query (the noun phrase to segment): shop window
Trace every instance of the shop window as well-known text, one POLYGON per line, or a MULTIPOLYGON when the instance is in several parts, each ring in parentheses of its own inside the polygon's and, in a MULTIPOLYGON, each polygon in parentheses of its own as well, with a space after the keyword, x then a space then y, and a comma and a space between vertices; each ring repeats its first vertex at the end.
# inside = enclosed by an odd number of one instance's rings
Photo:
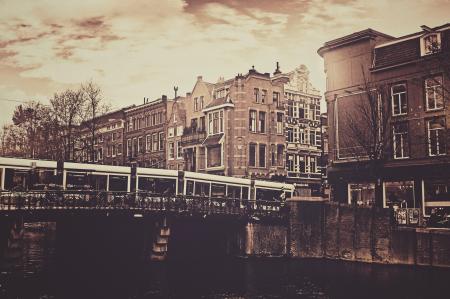
POLYGON ((384 183, 384 187, 385 195, 384 193, 385 201, 385 207, 394 206, 401 207, 415 208, 415 202, 414 185, 414 181, 391 181, 384 183))
POLYGON ((375 203, 375 183, 352 183, 348 185, 348 204, 354 204, 364 206, 373 206, 375 203))

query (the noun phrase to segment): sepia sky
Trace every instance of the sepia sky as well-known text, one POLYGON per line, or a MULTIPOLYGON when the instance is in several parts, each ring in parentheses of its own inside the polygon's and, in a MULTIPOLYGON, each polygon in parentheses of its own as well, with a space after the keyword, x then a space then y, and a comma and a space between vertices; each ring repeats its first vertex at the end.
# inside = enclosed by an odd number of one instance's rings
POLYGON ((0 0, 0 125, 9 122, 16 102, 35 99, 46 103, 53 93, 72 87, 91 79, 100 85, 104 95, 114 108, 143 103, 143 96, 154 100, 164 94, 173 97, 173 86, 178 85, 180 95, 191 91, 198 75, 202 75, 205 81, 216 82, 219 77, 229 78, 239 73, 245 73, 253 64, 259 72, 273 72, 276 60, 280 62, 282 71, 289 71, 304 63, 310 70, 312 84, 323 92, 325 88, 325 77, 323 73, 323 63, 316 51, 326 41, 369 27, 394 36, 399 36, 417 31, 421 25, 435 26, 450 22, 450 0, 405 0, 387 1, 331 0, 319 1, 297 0, 166 0, 139 0, 119 1, 97 0, 84 1, 32 0, 0 0))

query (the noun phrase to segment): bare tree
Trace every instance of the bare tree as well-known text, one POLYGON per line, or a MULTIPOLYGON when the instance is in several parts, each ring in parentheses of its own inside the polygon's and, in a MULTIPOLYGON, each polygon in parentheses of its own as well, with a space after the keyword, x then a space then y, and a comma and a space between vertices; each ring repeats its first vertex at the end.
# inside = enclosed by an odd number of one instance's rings
POLYGON ((62 159, 66 161, 74 160, 75 156, 75 144, 79 135, 77 129, 81 122, 83 117, 83 112, 82 107, 85 107, 86 99, 83 94, 83 90, 80 88, 76 90, 69 89, 60 93, 55 93, 53 97, 50 101, 55 119, 58 126, 57 131, 62 144, 62 148, 58 156, 58 159, 62 159))
POLYGON ((83 127, 87 129, 89 136, 86 140, 86 148, 88 155, 93 162, 94 160, 95 146, 94 148, 96 137, 98 132, 97 131, 99 127, 99 116, 100 116, 108 111, 110 107, 105 103, 101 93, 101 90, 99 86, 91 81, 81 85, 81 89, 83 93, 84 101, 84 118, 83 127))
POLYGON ((389 97, 386 88, 382 85, 377 85, 369 82, 363 72, 364 83, 358 99, 355 104, 346 115, 347 125, 342 136, 343 142, 346 146, 348 156, 354 160, 359 170, 369 174, 375 181, 375 204, 381 207, 383 202, 382 185, 382 170, 387 159, 392 152, 392 148, 390 124, 390 113, 389 97))

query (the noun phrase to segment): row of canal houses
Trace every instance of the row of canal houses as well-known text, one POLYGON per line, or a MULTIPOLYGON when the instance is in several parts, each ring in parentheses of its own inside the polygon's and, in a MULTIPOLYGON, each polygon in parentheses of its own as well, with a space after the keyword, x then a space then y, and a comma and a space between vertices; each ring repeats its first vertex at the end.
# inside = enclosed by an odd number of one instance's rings
POLYGON ((229 176, 287 181, 296 184, 297 194, 305 196, 316 196, 321 194, 325 167, 323 163, 326 151, 326 133, 322 132, 326 127, 326 116, 320 114, 320 92, 309 83, 309 70, 303 65, 288 73, 281 73, 278 63, 274 74, 258 72, 253 66, 246 74, 239 74, 229 79, 220 78, 216 83, 207 82, 199 75, 192 90, 184 96, 178 96, 176 87, 174 98, 169 98, 164 95, 155 101, 144 97, 144 103, 130 106, 99 116, 96 136, 94 161, 90 161, 92 155, 81 155, 81 162, 90 162, 114 165, 129 165, 133 162, 142 167, 164 168, 199 172, 229 176))

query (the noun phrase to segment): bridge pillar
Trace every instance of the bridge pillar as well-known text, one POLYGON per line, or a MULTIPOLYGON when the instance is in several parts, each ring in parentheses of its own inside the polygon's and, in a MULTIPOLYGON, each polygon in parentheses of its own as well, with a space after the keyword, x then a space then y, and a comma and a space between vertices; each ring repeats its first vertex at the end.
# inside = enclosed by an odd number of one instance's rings
POLYGON ((168 245, 170 234, 170 228, 168 224, 167 217, 164 216, 161 220, 156 222, 155 225, 156 232, 155 239, 153 243, 151 257, 150 259, 153 261, 162 261, 166 259, 168 250, 168 245))
POLYGON ((287 256, 287 226, 281 223, 270 223, 248 222, 245 227, 243 244, 245 256, 250 257, 258 257, 262 256, 269 257, 287 256))

